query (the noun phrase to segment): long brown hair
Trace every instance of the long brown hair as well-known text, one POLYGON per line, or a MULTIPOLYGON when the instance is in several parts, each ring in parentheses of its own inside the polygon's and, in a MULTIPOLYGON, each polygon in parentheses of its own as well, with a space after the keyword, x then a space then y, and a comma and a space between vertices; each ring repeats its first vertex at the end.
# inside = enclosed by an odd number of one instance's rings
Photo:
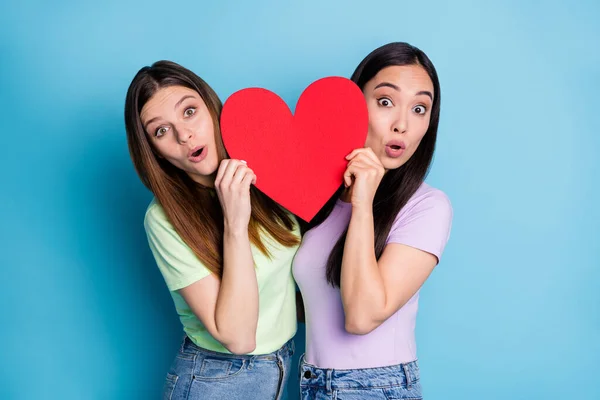
MULTIPOLYGON (((167 61, 158 61, 151 66, 140 69, 129 86, 125 104, 125 123, 130 154, 136 170, 142 182, 155 196, 175 230, 206 268, 218 276, 222 276, 223 244, 224 224, 222 210, 214 190, 195 182, 183 171, 164 159, 157 156, 143 127, 140 115, 142 108, 153 95, 160 89, 171 86, 183 86, 196 91, 205 103, 213 120, 215 140, 219 162, 228 157, 222 139, 219 124, 222 103, 214 91, 205 81, 189 70, 173 62, 167 61)), ((252 185, 250 190, 251 204, 251 215, 248 228, 250 241, 266 256, 271 256, 261 238, 261 229, 283 246, 290 247, 298 244, 300 239, 293 233, 294 223, 293 218, 285 210, 252 185)))
MULTIPOLYGON (((366 84, 382 69, 390 66, 419 65, 427 72, 433 84, 434 90, 434 95, 429 126, 418 148, 409 160, 399 168, 388 171, 384 176, 376 192, 373 202, 375 249, 376 260, 380 258, 385 248, 386 241, 396 216, 422 184, 429 170, 433 157, 436 143, 439 121, 441 97, 439 80, 434 65, 423 51, 407 43, 401 42, 394 42, 382 46, 374 50, 361 62, 352 75, 351 79, 363 90, 366 84)), ((334 287, 340 287, 342 261, 347 233, 346 229, 332 250, 327 262, 326 273, 327 281, 334 287)), ((343 184, 311 222, 309 228, 319 225, 329 216, 344 189, 343 184)))

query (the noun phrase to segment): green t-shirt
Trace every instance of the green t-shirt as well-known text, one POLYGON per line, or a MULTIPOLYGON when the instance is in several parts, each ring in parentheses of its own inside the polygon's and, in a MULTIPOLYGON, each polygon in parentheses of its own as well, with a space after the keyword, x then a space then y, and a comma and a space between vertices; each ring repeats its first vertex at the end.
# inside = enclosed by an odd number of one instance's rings
MULTIPOLYGON (((295 286, 291 270, 292 260, 299 246, 285 247, 263 232, 262 240, 271 254, 270 259, 252 244, 251 247, 257 278, 259 294, 259 310, 256 337, 256 348, 251 354, 267 354, 277 350, 295 335, 297 327, 296 319, 295 286)), ((202 263, 177 233, 167 218, 162 207, 153 199, 146 212, 144 223, 150 247, 171 294, 185 332, 196 345, 205 349, 225 353, 230 353, 221 343, 214 339, 177 291, 207 276, 211 273, 202 263)), ((300 236, 299 226, 293 216, 295 225, 294 232, 300 236)))

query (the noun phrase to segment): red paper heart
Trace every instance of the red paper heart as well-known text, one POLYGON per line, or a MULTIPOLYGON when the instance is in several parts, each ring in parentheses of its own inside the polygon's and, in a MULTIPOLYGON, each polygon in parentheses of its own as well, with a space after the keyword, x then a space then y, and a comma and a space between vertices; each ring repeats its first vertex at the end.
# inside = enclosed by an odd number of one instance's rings
POLYGON ((245 160, 257 176, 256 186, 279 204, 306 221, 310 221, 343 182, 343 174, 347 166, 346 156, 353 150, 364 146, 368 129, 368 114, 365 99, 360 89, 349 79, 338 77, 328 77, 317 80, 306 88, 300 97, 294 115, 283 100, 273 92, 260 88, 247 88, 234 93, 225 102, 221 116, 221 128, 224 144, 231 158, 245 160))

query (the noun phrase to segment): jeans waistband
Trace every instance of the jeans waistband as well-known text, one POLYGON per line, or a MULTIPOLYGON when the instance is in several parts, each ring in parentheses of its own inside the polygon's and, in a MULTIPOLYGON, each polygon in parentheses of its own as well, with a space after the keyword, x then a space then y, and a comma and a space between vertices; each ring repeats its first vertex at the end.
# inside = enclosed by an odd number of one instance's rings
POLYGON ((411 362, 389 366, 373 368, 357 369, 325 369, 306 363, 302 355, 300 363, 300 384, 303 386, 311 386, 324 388, 328 391, 340 389, 361 389, 387 387, 401 385, 409 389, 415 382, 419 380, 419 368, 416 360, 411 362))
POLYGON ((293 338, 287 341, 282 347, 275 351, 270 353, 254 355, 250 354, 246 355, 238 355, 230 353, 223 353, 210 350, 197 346, 186 334, 181 345, 181 352, 187 351, 188 352, 192 351, 227 359, 258 360, 275 360, 279 357, 289 356, 289 355, 293 354, 295 346, 293 338))

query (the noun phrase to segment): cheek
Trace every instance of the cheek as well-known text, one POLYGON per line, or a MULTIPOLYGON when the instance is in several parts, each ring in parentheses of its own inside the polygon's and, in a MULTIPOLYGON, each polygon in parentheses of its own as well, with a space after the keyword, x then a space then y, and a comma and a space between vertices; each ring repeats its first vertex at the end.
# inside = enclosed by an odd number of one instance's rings
POLYGON ((367 135, 366 144, 376 144, 381 142, 383 135, 384 130, 383 129, 381 121, 376 119, 370 119, 369 122, 368 134, 367 135))
POLYGON ((160 142, 159 146, 156 147, 158 153, 165 158, 181 158, 181 150, 179 145, 172 145, 169 141, 170 138, 164 138, 165 140, 160 142))
POLYGON ((168 151, 168 147, 166 147, 160 143, 155 141, 154 143, 151 143, 151 146, 155 155, 159 158, 168 159, 172 158, 172 154, 168 151))
POLYGON ((171 137, 165 137, 160 140, 155 140, 153 143, 153 147, 155 155, 159 158, 166 160, 173 165, 179 168, 182 168, 183 163, 182 159, 186 159, 186 155, 182 153, 179 145, 170 141, 171 137))
POLYGON ((364 146, 367 147, 372 147, 373 141, 374 143, 373 137, 371 133, 371 130, 369 130, 369 131, 366 138, 364 146))
POLYGON ((209 147, 209 153, 208 158, 213 161, 219 163, 220 159, 222 155, 224 158, 224 154, 220 155, 219 148, 220 147, 218 143, 219 143, 214 136, 213 134, 208 140, 207 144, 209 147))
POLYGON ((411 143, 419 142, 423 137, 427 131, 429 124, 429 118, 424 117, 413 114, 410 120, 409 119, 409 124, 410 128, 408 134, 411 143))
POLYGON ((402 157, 407 161, 413 156, 420 144, 427 131, 429 125, 428 120, 427 122, 423 122, 419 125, 418 129, 416 129, 412 132, 412 136, 410 142, 411 143, 410 150, 402 157))
POLYGON ((429 121, 428 119, 426 120, 422 120, 419 126, 419 127, 420 128, 415 131, 415 140, 416 142, 420 142, 425 135, 429 127, 429 121))
POLYGON ((205 160, 201 163, 204 173, 208 174, 212 173, 218 169, 220 163, 219 156, 215 143, 209 143, 210 147, 209 146, 208 154, 205 160))
POLYGON ((207 158, 210 159, 211 164, 217 165, 220 163, 219 156, 219 152, 218 152, 215 144, 213 142, 213 144, 210 148, 210 152, 207 158))
POLYGON ((378 150, 380 146, 379 142, 380 143, 381 142, 374 133, 370 130, 369 130, 365 143, 364 147, 366 147, 371 148, 376 154, 378 150))
POLYGON ((210 121, 210 116, 207 116, 205 122, 200 130, 202 133, 203 138, 203 142, 212 150, 210 152, 212 155, 213 151, 215 155, 218 155, 217 144, 217 139, 215 136, 215 130, 213 124, 211 119, 210 121))

